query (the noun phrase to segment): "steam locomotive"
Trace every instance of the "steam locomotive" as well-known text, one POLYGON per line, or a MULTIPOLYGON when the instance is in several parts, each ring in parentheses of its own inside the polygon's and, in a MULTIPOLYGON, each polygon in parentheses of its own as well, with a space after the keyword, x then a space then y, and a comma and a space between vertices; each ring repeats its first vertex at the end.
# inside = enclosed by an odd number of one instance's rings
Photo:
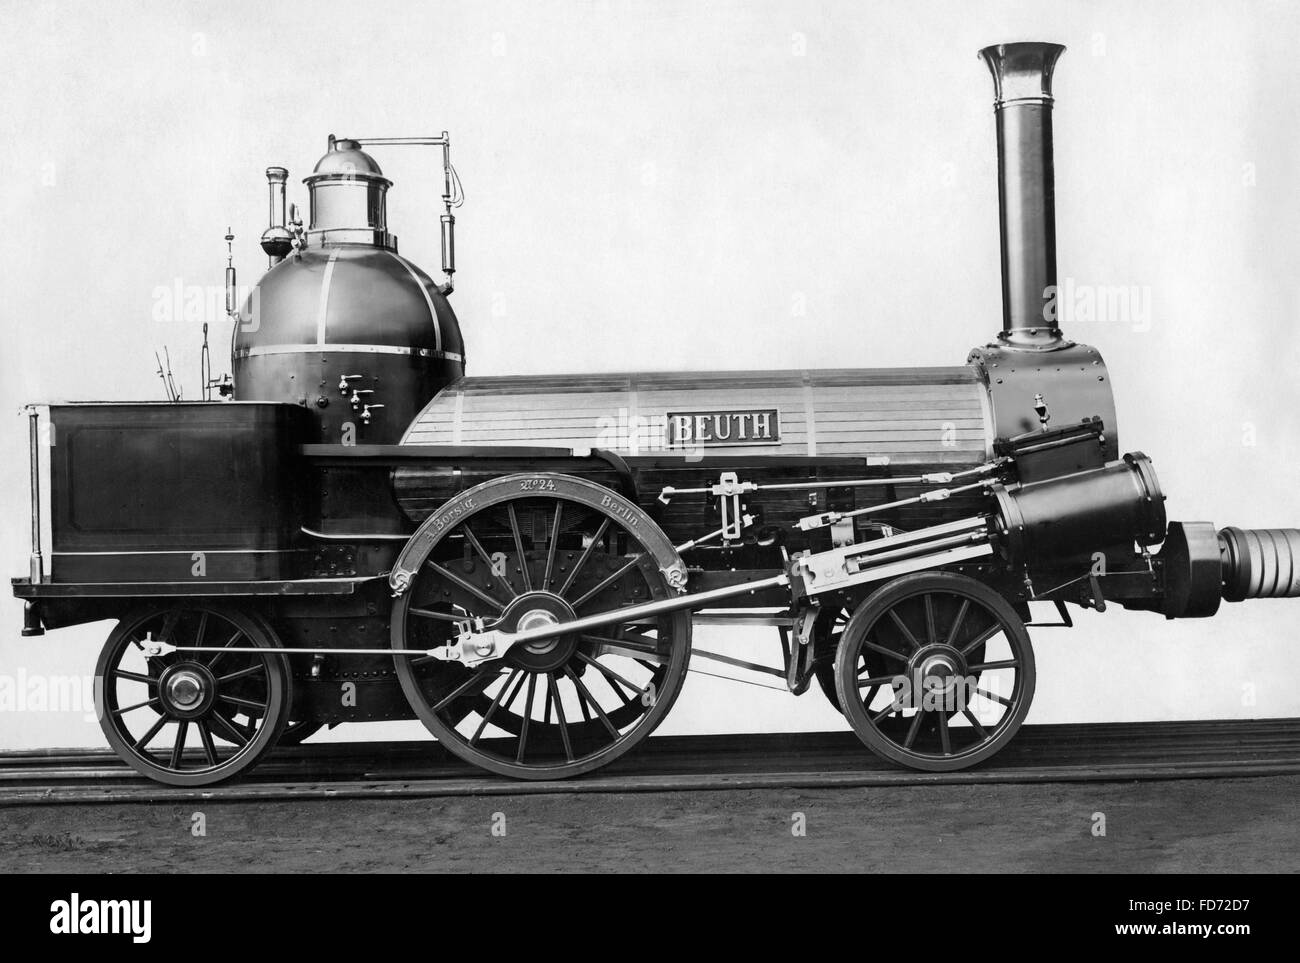
POLYGON ((817 686, 872 751, 896 764, 934 772, 987 761, 1016 734, 1035 693, 1029 602, 1103 609, 1112 604, 1175 618, 1212 616, 1224 599, 1300 596, 1300 530, 1239 530, 1168 519, 1151 460, 1120 448, 1109 372, 1097 349, 1067 340, 1052 312, 1056 275, 1050 79, 1062 46, 1014 42, 980 51, 994 79, 999 178, 1003 329, 957 367, 469 378, 452 295, 455 211, 461 196, 447 137, 335 138, 309 177, 309 224, 286 208, 286 169, 267 169, 271 222, 261 241, 271 266, 242 305, 228 271, 233 377, 218 401, 34 406, 30 409, 33 543, 30 576, 12 581, 25 606, 24 635, 104 619, 117 619, 96 666, 97 711, 108 743, 138 772, 168 785, 205 786, 247 771, 267 750, 343 722, 417 717, 448 751, 488 771, 531 780, 589 773, 626 753, 655 730, 677 699, 692 657, 777 674, 795 695, 817 686), (442 284, 402 256, 387 221, 388 181, 370 150, 415 146, 442 152, 442 284), (691 648, 693 623, 774 627, 782 669, 691 648))

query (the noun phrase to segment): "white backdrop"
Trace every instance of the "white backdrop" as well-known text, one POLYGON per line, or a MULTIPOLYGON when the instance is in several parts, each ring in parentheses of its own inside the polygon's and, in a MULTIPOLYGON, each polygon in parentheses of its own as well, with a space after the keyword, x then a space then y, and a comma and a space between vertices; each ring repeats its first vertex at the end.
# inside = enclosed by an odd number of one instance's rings
MULTIPOLYGON (((0 559, 6 576, 25 573, 28 519, 24 401, 162 398, 152 352, 166 344, 187 397, 197 396, 199 325, 155 320, 155 292, 176 284, 221 286, 226 225, 233 225, 241 283, 253 283, 265 262, 255 242, 265 224, 265 165, 290 167, 291 199, 306 201, 300 179, 325 149, 325 137, 450 133, 468 198, 459 218, 456 306, 474 373, 955 364, 1000 325, 992 84, 975 51, 986 44, 1029 38, 1067 44, 1055 78, 1059 272, 1079 287, 1132 290, 1139 315, 1064 322, 1068 335, 1099 346, 1110 365, 1120 413, 1120 446, 1153 456, 1173 518, 1252 526, 1300 525, 1297 410, 1300 117, 1299 7, 1285 3, 600 3, 355 4, 6 2, 0 15, 4 110, 0 111, 0 261, 6 276, 0 356, 0 559)), ((1038 631, 1039 691, 1030 722, 1284 716, 1300 714, 1300 600, 1227 605, 1215 620, 1166 623, 1154 615, 1084 613, 1076 630, 1038 631)), ((21 605, 0 601, 0 748, 103 744, 85 711, 25 709, 14 687, 59 675, 89 675, 107 623, 20 639, 21 605)), ((694 676, 662 732, 835 728, 844 725, 815 690, 802 699, 694 676)), ((435 273, 437 184, 429 154, 377 153, 391 178, 390 223, 407 255, 435 273)), ((758 630, 699 633, 698 642, 773 655, 776 643, 758 630)), ((214 324, 215 368, 224 371, 229 326, 214 324)))

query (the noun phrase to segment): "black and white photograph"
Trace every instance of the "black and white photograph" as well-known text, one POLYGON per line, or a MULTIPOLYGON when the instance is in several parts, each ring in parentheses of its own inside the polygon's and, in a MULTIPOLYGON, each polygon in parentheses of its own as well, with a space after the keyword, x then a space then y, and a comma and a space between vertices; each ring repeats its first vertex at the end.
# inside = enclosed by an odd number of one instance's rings
MULTIPOLYGON (((1065 918, 1081 937, 1183 936, 1225 947, 1269 929, 1244 879, 1300 870, 1300 6, 1290 3, 629 0, 343 3, 6 0, 0 10, 4 311, 0 370, 0 546, 7 586, 0 625, 0 873, 44 875, 32 913, 5 919, 11 930, 168 946, 182 909, 164 875, 200 878, 291 874, 347 894, 372 874, 953 874, 1110 876, 1065 918)), ((937 895, 898 910, 926 928, 950 912, 937 895)), ((297 883, 238 883, 291 912, 297 883)), ((1031 878, 1009 892, 1046 901, 1031 878)))

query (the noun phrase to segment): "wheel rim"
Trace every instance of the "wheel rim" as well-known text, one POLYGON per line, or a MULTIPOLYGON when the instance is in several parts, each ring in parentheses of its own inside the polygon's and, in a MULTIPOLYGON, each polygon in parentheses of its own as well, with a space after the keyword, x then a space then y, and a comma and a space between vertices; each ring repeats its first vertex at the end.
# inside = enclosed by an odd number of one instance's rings
POLYGON ((120 623, 103 646, 96 671, 97 710, 102 729, 114 750, 139 773, 169 785, 191 786, 212 784, 248 770, 280 735, 289 702, 288 675, 273 634, 263 623, 239 612, 213 606, 189 605, 167 608, 156 607, 136 613, 120 623), (207 651, 148 656, 144 646, 151 641, 200 646, 207 651), (230 647, 265 647, 267 654, 227 652, 230 647))
POLYGON ((877 754, 898 764, 929 771, 950 771, 974 765, 991 757, 1012 738, 1029 710, 1035 683, 1034 660, 1028 634, 1016 613, 1000 595, 973 579, 950 573, 925 573, 894 580, 868 598, 851 618, 841 638, 835 666, 837 692, 856 733, 877 754))
MULTIPOLYGON (((446 749, 491 772, 529 779, 561 778, 591 771, 615 760, 651 733, 679 694, 689 660, 690 616, 679 613, 643 622, 614 624, 588 633, 561 636, 513 648, 506 657, 472 668, 427 657, 396 657, 396 671, 414 711, 446 749)), ((392 622, 393 647, 427 649, 452 641, 455 621, 479 616, 503 631, 517 631, 668 596, 672 592, 661 570, 662 554, 648 533, 662 534, 639 509, 598 485, 564 476, 544 476, 554 487, 521 491, 508 478, 465 493, 457 501, 471 505, 429 547, 409 587, 395 605, 392 622)))

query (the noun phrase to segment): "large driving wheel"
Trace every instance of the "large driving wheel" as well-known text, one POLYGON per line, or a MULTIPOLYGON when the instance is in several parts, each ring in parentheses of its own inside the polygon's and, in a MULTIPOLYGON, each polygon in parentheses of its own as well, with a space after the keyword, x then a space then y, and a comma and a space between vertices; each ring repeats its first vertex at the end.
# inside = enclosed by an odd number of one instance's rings
MULTIPOLYGON (((656 524, 631 502, 593 482, 559 474, 526 474, 497 479, 465 492, 437 511, 413 537, 394 569, 409 585, 394 606, 391 628, 393 648, 427 650, 453 641, 456 621, 483 617, 488 627, 512 632, 675 596, 668 574, 679 564, 675 550, 656 524)), ((425 656, 395 656, 397 674, 414 712, 449 751, 493 773, 531 779, 561 778, 591 771, 623 755, 653 731, 677 698, 689 664, 690 618, 684 611, 645 620, 620 622, 587 632, 544 639, 512 648, 505 656, 471 668, 425 656)))
POLYGON ((271 629, 256 616, 202 601, 170 606, 152 605, 122 620, 106 641, 96 668, 97 711, 107 740, 120 757, 142 775, 172 786, 201 786, 220 782, 250 769, 277 740, 285 724, 290 703, 290 678, 286 660, 271 629), (203 651, 148 655, 148 642, 200 647, 203 651), (224 651, 230 648, 265 648, 266 654, 224 651))
POLYGON ((939 572, 912 574, 891 581, 867 598, 850 619, 839 642, 835 665, 837 691, 847 718, 860 738, 878 755, 900 765, 927 771, 952 771, 975 765, 993 756, 1014 736, 1028 711, 1036 682, 1032 648, 1025 626, 1009 603, 990 587, 963 575, 939 572))

